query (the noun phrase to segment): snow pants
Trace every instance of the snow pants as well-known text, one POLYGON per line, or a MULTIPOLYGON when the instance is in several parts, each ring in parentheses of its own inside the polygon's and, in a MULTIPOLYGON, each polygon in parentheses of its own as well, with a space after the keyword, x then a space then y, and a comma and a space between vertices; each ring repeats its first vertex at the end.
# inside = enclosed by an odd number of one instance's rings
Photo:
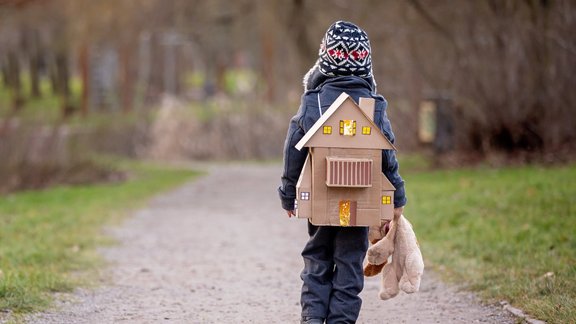
POLYGON ((364 285, 363 262, 368 246, 368 227, 352 227, 316 226, 308 222, 309 239, 302 253, 304 261, 304 268, 301 274, 303 285, 301 295, 302 317, 324 319, 327 324, 338 323, 355 323, 360 312, 362 301, 358 295, 362 290, 364 285))

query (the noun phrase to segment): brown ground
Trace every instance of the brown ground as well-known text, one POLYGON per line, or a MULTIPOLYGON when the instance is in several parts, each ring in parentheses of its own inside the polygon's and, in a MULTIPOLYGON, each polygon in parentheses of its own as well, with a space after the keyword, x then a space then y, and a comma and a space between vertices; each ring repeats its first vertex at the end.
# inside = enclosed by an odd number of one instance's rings
MULTIPOLYGON (((287 218, 280 208, 276 190, 279 181, 280 167, 276 165, 233 165, 211 166, 209 175, 153 200, 148 207, 137 212, 120 227, 109 231, 122 243, 115 247, 103 249, 102 253, 111 265, 104 270, 107 278, 102 286, 94 290, 80 289, 71 296, 63 296, 56 310, 27 317, 30 323, 298 323, 301 258, 299 254, 307 238, 305 221, 287 218)), ((442 283, 429 270, 424 277, 420 292, 412 295, 403 294, 386 302, 377 299, 379 277, 367 279, 363 296, 364 303, 359 323, 514 323, 514 319, 499 307, 480 305, 472 294, 459 291, 442 283)))

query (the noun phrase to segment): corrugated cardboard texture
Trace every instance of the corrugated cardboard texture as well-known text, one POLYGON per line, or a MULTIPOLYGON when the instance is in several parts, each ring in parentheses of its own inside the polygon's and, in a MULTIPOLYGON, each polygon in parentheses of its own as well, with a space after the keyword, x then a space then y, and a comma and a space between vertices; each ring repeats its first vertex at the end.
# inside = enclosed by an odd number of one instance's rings
POLYGON ((366 226, 379 225, 381 219, 392 219, 393 211, 393 197, 395 189, 381 171, 383 149, 396 149, 373 123, 374 99, 362 100, 363 110, 344 92, 309 131, 297 145, 296 148, 309 147, 309 154, 297 185, 297 216, 301 218, 310 218, 311 223, 318 225, 345 226, 366 226), (343 124, 349 127, 346 132, 342 131, 343 124), (329 164, 332 162, 340 162, 340 164, 329 164))
POLYGON ((296 201, 297 205, 296 212, 296 216, 299 218, 310 218, 312 214, 312 202, 310 199, 310 194, 312 190, 312 175, 311 166, 310 159, 311 161, 310 155, 308 155, 305 162, 304 166, 297 183, 297 191, 296 193, 297 197, 296 201), (309 199, 302 199, 304 193, 304 197, 309 199))

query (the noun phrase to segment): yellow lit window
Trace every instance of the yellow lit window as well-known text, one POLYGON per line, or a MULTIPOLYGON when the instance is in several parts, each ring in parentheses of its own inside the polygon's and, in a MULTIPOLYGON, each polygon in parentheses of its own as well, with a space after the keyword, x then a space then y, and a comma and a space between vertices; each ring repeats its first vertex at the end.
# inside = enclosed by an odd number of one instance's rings
POLYGON ((362 134, 365 135, 370 135, 371 133, 371 127, 367 126, 363 126, 362 129, 362 134))
POLYGON ((350 136, 354 136, 356 133, 356 121, 352 120, 340 120, 340 133, 341 135, 350 136))
POLYGON ((382 204, 384 205, 391 204, 391 197, 389 196, 382 196, 382 204))
POLYGON ((332 127, 330 126, 324 126, 323 129, 323 134, 331 134, 332 132, 332 127))
POLYGON ((346 200, 347 201, 340 201, 339 204, 339 212, 340 226, 348 226, 350 225, 351 213, 351 206, 350 201, 346 200))

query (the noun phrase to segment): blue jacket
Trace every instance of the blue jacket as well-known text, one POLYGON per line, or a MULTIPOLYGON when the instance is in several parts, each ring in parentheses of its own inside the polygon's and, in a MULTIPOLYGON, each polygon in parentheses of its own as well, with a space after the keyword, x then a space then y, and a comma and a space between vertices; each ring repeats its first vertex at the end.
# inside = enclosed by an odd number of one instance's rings
MULTIPOLYGON (((364 79, 353 76, 345 76, 328 79, 317 88, 305 92, 302 97, 300 107, 296 115, 291 119, 284 147, 284 168, 282 178, 282 185, 278 189, 283 209, 293 211, 296 194, 296 185, 308 152, 308 147, 299 151, 294 147, 320 117, 319 105, 323 114, 342 92, 347 92, 357 103, 360 97, 370 97, 375 99, 375 110, 374 119, 385 136, 394 144, 394 135, 386 113, 387 101, 380 95, 373 93, 370 83, 364 79)), ((382 150, 382 171, 396 189, 394 196, 394 204, 395 208, 404 206, 407 200, 405 195, 404 182, 398 172, 398 163, 394 150, 382 150)))

